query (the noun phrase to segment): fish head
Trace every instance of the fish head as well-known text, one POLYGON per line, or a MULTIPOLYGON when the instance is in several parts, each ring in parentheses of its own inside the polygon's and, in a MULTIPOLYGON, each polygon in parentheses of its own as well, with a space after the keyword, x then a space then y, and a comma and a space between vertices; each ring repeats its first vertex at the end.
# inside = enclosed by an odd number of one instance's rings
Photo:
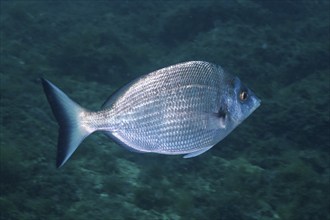
POLYGON ((226 94, 229 96, 226 100, 226 104, 225 104, 227 107, 226 111, 228 115, 232 129, 239 125, 243 121, 254 111, 259 107, 261 102, 259 98, 255 95, 253 91, 248 88, 242 83, 238 77, 234 77, 229 85, 229 92, 226 94))

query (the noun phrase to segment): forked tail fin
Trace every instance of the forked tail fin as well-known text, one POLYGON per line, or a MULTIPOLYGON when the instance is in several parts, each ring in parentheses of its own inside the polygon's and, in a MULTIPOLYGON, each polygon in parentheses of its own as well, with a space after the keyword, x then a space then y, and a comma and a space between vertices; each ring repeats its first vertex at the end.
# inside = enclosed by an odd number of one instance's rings
POLYGON ((87 110, 85 110, 72 100, 63 92, 48 80, 42 78, 42 84, 46 95, 49 102, 54 115, 59 125, 59 133, 57 151, 57 159, 56 164, 57 168, 61 167, 70 157, 80 144, 91 132, 90 130, 86 129, 86 127, 82 125, 80 115, 87 110))

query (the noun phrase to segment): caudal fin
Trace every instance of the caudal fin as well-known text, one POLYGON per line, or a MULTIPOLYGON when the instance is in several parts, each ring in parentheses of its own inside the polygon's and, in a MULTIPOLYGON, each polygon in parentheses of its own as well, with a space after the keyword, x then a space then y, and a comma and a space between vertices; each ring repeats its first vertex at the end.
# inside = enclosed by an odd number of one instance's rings
POLYGON ((91 132, 84 127, 81 122, 80 117, 81 113, 87 111, 81 107, 73 101, 63 92, 48 80, 42 78, 42 84, 46 95, 49 102, 54 115, 59 125, 59 133, 57 151, 57 158, 56 165, 59 169, 70 157, 80 144, 91 132))

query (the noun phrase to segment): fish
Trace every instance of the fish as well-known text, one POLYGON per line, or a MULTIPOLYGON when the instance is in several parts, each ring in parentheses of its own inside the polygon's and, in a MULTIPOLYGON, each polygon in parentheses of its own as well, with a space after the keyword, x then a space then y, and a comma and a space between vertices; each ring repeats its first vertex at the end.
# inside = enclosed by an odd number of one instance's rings
POLYGON ((96 131, 100 131, 104 133, 119 145, 133 152, 146 153, 155 153, 169 155, 184 155, 184 159, 197 156, 207 151, 223 139, 255 110, 260 106, 260 99, 236 77, 227 72, 219 65, 203 61, 188 61, 163 68, 141 76, 119 89, 106 100, 99 111, 91 111, 82 107, 70 98, 66 94, 47 79, 41 78, 42 86, 53 113, 59 125, 59 131, 57 149, 56 168, 62 167, 67 161, 85 138, 96 131))

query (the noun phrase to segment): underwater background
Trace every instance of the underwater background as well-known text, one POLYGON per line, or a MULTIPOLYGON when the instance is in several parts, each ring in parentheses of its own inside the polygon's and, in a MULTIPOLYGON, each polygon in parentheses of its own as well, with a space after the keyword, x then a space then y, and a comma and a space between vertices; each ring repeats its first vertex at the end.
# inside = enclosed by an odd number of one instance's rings
POLYGON ((171 219, 268 220, 272 219, 295 220, 330 220, 330 104, 330 35, 329 0, 272 0, 168 1, 55 1, 1 1, 1 107, 1 135, 0 220, 66 219, 70 220, 105 219, 171 219), (243 123, 221 142, 203 155, 190 159, 184 159, 180 156, 171 156, 152 154, 138 154, 127 151, 98 132, 87 138, 66 164, 60 169, 55 168, 56 149, 58 128, 40 83, 40 76, 49 79, 84 107, 97 110, 111 93, 136 77, 160 68, 189 60, 203 60, 219 64, 229 72, 237 76, 262 99, 261 106, 243 123))

